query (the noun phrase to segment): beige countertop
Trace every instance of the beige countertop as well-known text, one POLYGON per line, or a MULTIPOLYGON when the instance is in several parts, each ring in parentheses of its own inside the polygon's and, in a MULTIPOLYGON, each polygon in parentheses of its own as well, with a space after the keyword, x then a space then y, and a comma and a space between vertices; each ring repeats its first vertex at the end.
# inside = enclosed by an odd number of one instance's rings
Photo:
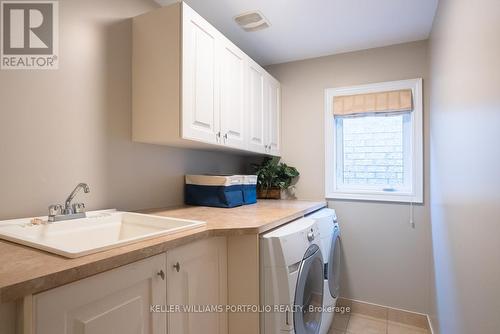
POLYGON ((207 226, 162 237, 151 239, 74 259, 70 259, 6 241, 0 240, 0 302, 16 300, 25 296, 53 288, 155 255, 195 240, 212 236, 236 235, 241 234, 260 234, 309 213, 326 206, 326 202, 316 202, 292 200, 261 200, 256 204, 229 209, 204 207, 183 207, 171 209, 157 209, 144 211, 147 213, 178 218, 201 220, 207 222, 207 226))

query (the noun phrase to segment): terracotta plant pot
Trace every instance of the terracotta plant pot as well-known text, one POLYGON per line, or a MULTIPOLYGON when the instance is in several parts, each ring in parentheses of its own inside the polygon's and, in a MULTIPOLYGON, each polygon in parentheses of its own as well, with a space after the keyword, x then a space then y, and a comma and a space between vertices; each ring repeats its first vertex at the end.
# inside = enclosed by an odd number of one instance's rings
POLYGON ((281 189, 279 188, 271 188, 267 189, 263 188, 258 188, 257 191, 257 197, 260 199, 281 199, 281 189))

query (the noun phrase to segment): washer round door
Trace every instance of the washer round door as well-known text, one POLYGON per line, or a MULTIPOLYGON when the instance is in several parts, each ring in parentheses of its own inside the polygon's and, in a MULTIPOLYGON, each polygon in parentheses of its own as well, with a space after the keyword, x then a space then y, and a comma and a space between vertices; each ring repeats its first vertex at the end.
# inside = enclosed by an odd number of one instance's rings
POLYGON ((323 260, 321 251, 317 245, 311 245, 306 252, 300 266, 295 294, 295 305, 297 308, 294 313, 294 325, 296 334, 315 334, 319 333, 322 315, 323 293, 324 286, 323 269, 323 260))
POLYGON ((328 272, 327 274, 330 293, 333 298, 337 298, 339 294, 340 286, 340 263, 341 259, 340 238, 340 228, 336 224, 332 238, 332 242, 329 256, 328 261, 328 272))

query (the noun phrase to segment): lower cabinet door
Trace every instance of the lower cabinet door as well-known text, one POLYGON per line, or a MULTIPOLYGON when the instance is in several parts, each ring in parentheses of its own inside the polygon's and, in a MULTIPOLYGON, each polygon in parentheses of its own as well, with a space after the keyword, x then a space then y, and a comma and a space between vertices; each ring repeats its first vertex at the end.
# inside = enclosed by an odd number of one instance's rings
POLYGON ((72 283, 35 295, 33 302, 33 326, 36 334, 166 334, 166 312, 151 312, 151 307, 158 304, 157 311, 166 304, 166 281, 165 273, 166 255, 162 254, 72 283))
POLYGON ((208 307, 215 307, 226 304, 227 298, 227 280, 226 239, 221 237, 202 240, 177 248, 167 252, 167 303, 171 308, 179 307, 179 310, 168 313, 168 334, 227 334, 227 315, 223 312, 206 312, 208 307))

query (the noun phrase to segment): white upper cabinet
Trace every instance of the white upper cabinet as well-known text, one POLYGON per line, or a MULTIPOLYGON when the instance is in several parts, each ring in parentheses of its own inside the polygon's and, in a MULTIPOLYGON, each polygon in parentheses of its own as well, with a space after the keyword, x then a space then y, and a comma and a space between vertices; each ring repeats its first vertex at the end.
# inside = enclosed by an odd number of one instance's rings
POLYGON ((186 139, 199 140, 211 143, 216 143, 220 127, 219 120, 219 100, 220 96, 218 87, 219 73, 217 54, 218 42, 218 31, 187 6, 183 12, 183 57, 182 61, 183 67, 182 104, 182 137, 186 139))
POLYGON ((249 109, 248 116, 249 131, 248 138, 248 146, 251 151, 273 155, 280 155, 280 84, 257 64, 253 62, 249 62, 249 77, 248 84, 249 100, 248 105, 249 109))
POLYGON ((267 121, 266 152, 272 155, 280 155, 281 143, 281 118, 281 95, 280 84, 272 77, 268 76, 266 80, 267 100, 266 99, 267 111, 267 121))
POLYGON ((246 122, 245 118, 246 114, 245 98, 246 88, 246 68, 247 64, 246 55, 231 43, 223 38, 220 44, 219 55, 221 63, 220 70, 220 118, 222 143, 232 147, 246 149, 246 122))
POLYGON ((266 117, 265 112, 265 101, 264 78, 264 74, 259 66, 255 62, 250 62, 249 68, 248 93, 249 100, 248 105, 249 110, 248 115, 248 126, 249 132, 248 137, 249 149, 252 151, 263 153, 265 152, 265 121, 266 117))
POLYGON ((133 140, 138 142, 198 148, 234 149, 259 153, 279 155, 279 119, 280 115, 279 92, 279 83, 262 68, 186 4, 182 2, 135 17, 133 23, 133 140))

